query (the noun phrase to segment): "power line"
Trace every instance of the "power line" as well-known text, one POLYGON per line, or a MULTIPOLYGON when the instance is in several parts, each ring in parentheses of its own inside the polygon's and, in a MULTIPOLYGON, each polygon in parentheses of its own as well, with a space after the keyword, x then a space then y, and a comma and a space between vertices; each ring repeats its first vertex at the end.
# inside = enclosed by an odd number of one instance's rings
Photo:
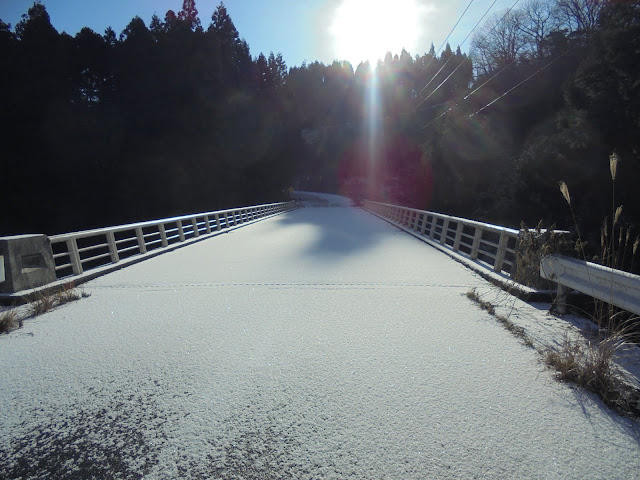
MULTIPOLYGON (((459 69, 469 58, 465 58, 454 70, 451 74, 432 91, 431 94, 417 104, 413 109, 416 109, 425 102, 459 69)), ((488 37, 497 27, 498 25, 502 23, 507 16, 519 2, 521 0, 516 0, 501 18, 498 22, 496 22, 490 30, 481 40, 482 41, 488 37)), ((476 29, 498 0, 494 0, 494 1, 485 12, 484 14, 465 38, 462 43, 463 44, 476 29)), ((424 88, 421 90, 420 95, 429 85, 433 81, 446 65, 452 57, 450 57, 424 88)), ((490 79, 464 98, 465 101, 470 96, 492 80, 496 75, 490 79)), ((475 49, 472 49, 469 53, 469 57, 472 55, 475 49)))
POLYGON ((496 73, 483 83, 463 98, 463 100, 466 100, 490 82, 499 75, 505 70, 509 67, 516 62, 517 58, 514 58, 513 60, 506 65, 499 69, 496 73))
MULTIPOLYGON (((467 118, 471 118, 497 102, 534 77, 560 59, 567 55, 575 46, 568 48, 565 52, 555 57, 543 66, 538 68, 536 71, 506 91, 478 110, 467 117, 467 118)), ((420 129, 424 129, 446 115, 452 110, 457 107, 459 107, 459 103, 456 103, 450 107, 437 117, 433 119, 420 129)), ((498 75, 516 61, 514 60, 504 67, 486 82, 464 98, 463 100, 465 100, 487 83, 498 75)), ((442 134, 446 133, 450 129, 445 129, 442 134)), ((429 142, 425 142, 424 146, 429 142)))
POLYGON ((566 55, 573 47, 571 47, 562 54, 556 57, 549 62, 545 65, 537 70, 532 74, 511 88, 477 111, 469 116, 470 119, 477 114, 484 110, 499 100, 504 97, 523 84, 547 68, 552 64, 558 60, 566 55))
MULTIPOLYGON (((445 80, 438 85, 428 96, 417 104, 414 108, 418 107, 429 99, 464 63, 467 59, 465 58, 445 79, 445 80)), ((492 4, 489 7, 471 30, 464 39, 460 45, 464 45, 467 40, 476 29, 498 0, 494 0, 492 4)), ((420 94, 422 93, 441 72, 453 57, 449 57, 445 63, 421 91, 420 94)))
MULTIPOLYGON (((474 0, 470 0, 469 4, 467 6, 447 36, 442 44, 439 48, 435 53, 431 60, 425 69, 426 70, 433 62, 439 52, 446 43, 454 31, 457 26, 464 16, 470 7, 474 0)), ((428 83, 419 93, 419 95, 428 87, 428 83)))

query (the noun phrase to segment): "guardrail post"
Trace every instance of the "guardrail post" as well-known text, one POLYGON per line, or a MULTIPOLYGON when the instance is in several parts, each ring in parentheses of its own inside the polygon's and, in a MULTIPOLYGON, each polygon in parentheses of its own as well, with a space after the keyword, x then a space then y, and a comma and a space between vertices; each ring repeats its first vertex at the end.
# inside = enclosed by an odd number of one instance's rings
POLYGON ((456 233, 453 247, 453 251, 454 251, 458 252, 461 241, 462 234, 464 226, 464 224, 460 221, 458 221, 457 224, 456 233))
POLYGON ((228 212, 225 211, 224 213, 225 223, 225 228, 229 228, 229 217, 228 212))
POLYGON ((141 227, 137 227, 135 230, 138 243, 139 247, 140 253, 143 254, 147 252, 147 250, 142 229, 141 227))
POLYGON ((119 263, 119 255, 117 250, 117 246, 114 234, 111 230, 106 233, 107 242, 111 258, 112 263, 119 263))
POLYGON ((180 241, 183 242, 185 241, 185 236, 182 222, 181 220, 177 220, 176 223, 178 231, 180 241))
POLYGON ((554 309, 557 313, 562 314, 566 314, 567 300, 567 296, 569 289, 565 286, 559 283, 558 282, 557 292, 557 296, 554 302, 554 309))
POLYGON ((161 242, 162 247, 167 247, 168 245, 168 241, 165 227, 163 223, 161 223, 157 226, 160 234, 161 242))
POLYGON ((211 228, 209 215, 205 215, 204 217, 206 228, 206 233, 209 234, 211 233, 211 228))
POLYGON ((220 214, 216 213, 215 212, 214 217, 216 224, 216 231, 222 230, 221 229, 221 224, 220 220, 219 215, 220 214))
POLYGON ((470 257, 473 260, 477 259, 481 239, 482 235, 482 229, 476 225, 475 229, 474 240, 473 240, 471 252, 470 257))
POLYGON ((197 222, 197 218, 195 217, 193 217, 191 222, 193 227, 194 237, 199 237, 200 235, 198 228, 197 222))
POLYGON ((443 221, 443 224, 440 237, 440 244, 445 245, 447 239, 449 222, 449 218, 445 218, 443 221))
POLYGON ((493 270, 499 273, 502 269, 506 253, 507 244, 508 240, 508 237, 505 231, 502 231, 500 237, 493 270))
POLYGON ((83 273, 83 269, 80 257, 78 250, 77 243, 75 237, 70 239, 66 240, 66 243, 69 254, 72 270, 75 275, 79 275, 83 273))

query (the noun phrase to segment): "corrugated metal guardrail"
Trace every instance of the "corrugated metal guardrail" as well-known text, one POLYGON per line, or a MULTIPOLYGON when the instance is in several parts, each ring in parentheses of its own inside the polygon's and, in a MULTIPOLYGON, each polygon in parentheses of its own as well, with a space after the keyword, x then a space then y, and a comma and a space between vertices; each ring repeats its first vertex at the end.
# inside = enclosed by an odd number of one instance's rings
POLYGON ((564 313, 566 309, 566 296, 568 288, 575 290, 638 315, 640 315, 640 276, 592 263, 560 255, 549 255, 542 260, 540 266, 540 275, 545 278, 558 283, 558 297, 556 305, 559 312, 564 313))

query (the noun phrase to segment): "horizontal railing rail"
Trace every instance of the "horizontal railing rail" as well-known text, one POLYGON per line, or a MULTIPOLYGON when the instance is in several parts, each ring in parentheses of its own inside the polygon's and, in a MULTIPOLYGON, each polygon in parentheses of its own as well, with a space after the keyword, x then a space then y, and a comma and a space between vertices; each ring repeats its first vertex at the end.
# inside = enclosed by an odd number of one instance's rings
POLYGON ((640 316, 640 276, 592 263, 560 255, 550 255, 542 259, 540 266, 540 275, 544 278, 558 283, 558 297, 556 301, 556 308, 559 313, 565 313, 567 289, 572 289, 640 316))
POLYGON ((89 270, 111 264, 116 264, 126 259, 156 250, 164 249, 189 240, 214 234, 247 222, 264 218, 296 208, 294 201, 290 201, 208 212, 83 231, 56 235, 49 237, 53 253, 56 277, 60 279, 80 275, 89 270))
POLYGON ((512 276, 515 272, 515 253, 520 231, 506 227, 494 225, 448 215, 389 204, 364 200, 363 205, 365 209, 401 227, 407 228, 419 234, 425 241, 432 243, 468 258, 500 274, 508 274, 512 276))

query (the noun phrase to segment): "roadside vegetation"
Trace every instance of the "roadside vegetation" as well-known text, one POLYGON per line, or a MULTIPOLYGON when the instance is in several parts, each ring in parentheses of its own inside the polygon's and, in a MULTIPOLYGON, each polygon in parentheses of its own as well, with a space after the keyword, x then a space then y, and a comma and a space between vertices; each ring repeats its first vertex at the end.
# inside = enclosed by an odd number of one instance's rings
POLYGON ((556 377, 559 381, 568 382, 598 395, 606 405, 622 415, 640 418, 640 391, 629 383, 623 380, 623 376, 616 364, 616 357, 627 343, 628 332, 622 329, 590 339, 582 336, 571 337, 567 334, 560 348, 556 349, 542 345, 536 346, 524 328, 515 324, 508 316, 497 312, 496 306, 482 298, 475 288, 467 291, 466 296, 480 308, 490 314, 506 329, 522 341, 524 345, 536 349, 544 364, 556 371, 556 377))
POLYGON ((51 292, 38 293, 23 307, 19 307, 15 306, 0 313, 0 334, 7 333, 22 327, 25 319, 36 317, 45 313, 59 306, 90 296, 85 290, 76 288, 73 283, 69 283, 57 291, 51 292))

